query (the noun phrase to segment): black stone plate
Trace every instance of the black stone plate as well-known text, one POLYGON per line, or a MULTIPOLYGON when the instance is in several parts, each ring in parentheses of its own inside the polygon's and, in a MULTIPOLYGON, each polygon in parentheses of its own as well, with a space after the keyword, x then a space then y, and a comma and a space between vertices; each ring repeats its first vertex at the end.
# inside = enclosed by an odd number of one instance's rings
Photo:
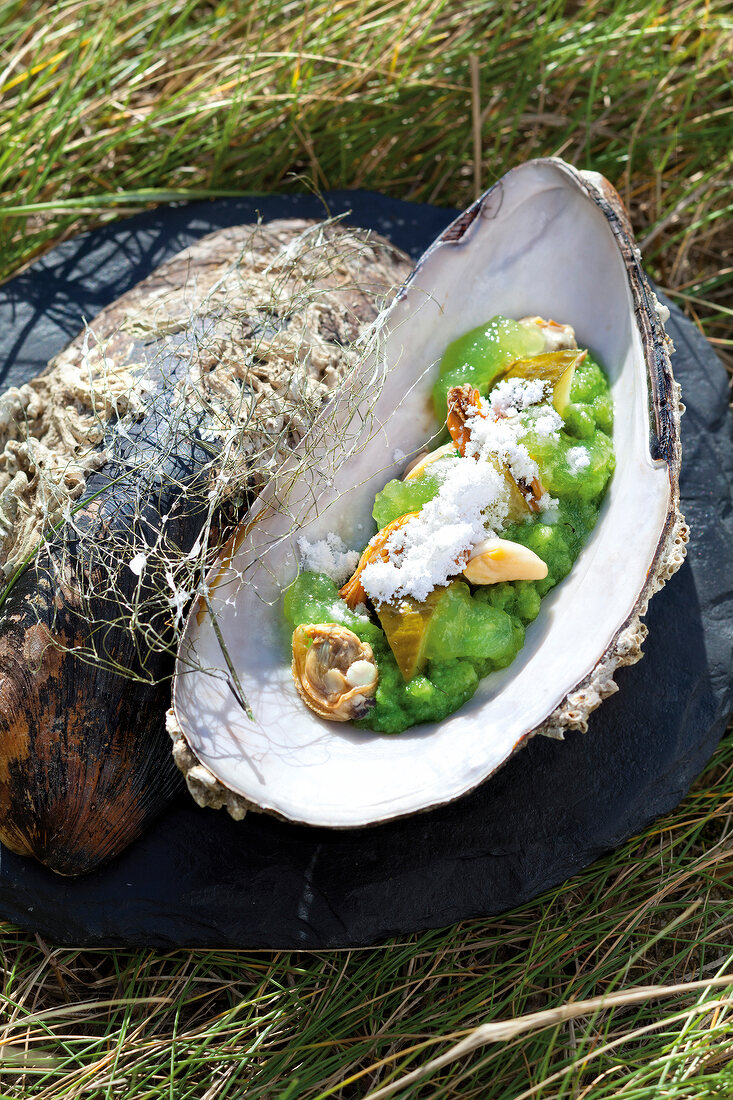
MULTIPOLYGON (((239 824, 222 812, 200 810, 186 797, 114 863, 80 880, 62 880, 32 861, 0 850, 0 915, 57 942, 81 944, 320 948, 369 944, 384 937, 502 912, 572 875, 676 805, 713 752, 733 706, 733 456, 725 372, 705 341, 675 308, 668 327, 678 349, 673 361, 688 409, 683 421, 683 510, 693 530, 687 563, 650 604, 644 660, 616 674, 620 691, 593 714, 588 735, 571 733, 563 743, 536 737, 493 778, 475 792, 446 807, 379 827, 335 832, 289 825, 264 815, 251 814, 239 824)), ((239 200, 165 208, 67 241, 0 290, 0 385, 18 384, 38 371, 102 308, 196 238, 223 226, 282 216, 323 216, 323 205, 311 195, 239 200)), ((450 212, 359 192, 328 194, 331 212, 352 211, 352 222, 377 229, 417 257, 454 215, 450 212)))

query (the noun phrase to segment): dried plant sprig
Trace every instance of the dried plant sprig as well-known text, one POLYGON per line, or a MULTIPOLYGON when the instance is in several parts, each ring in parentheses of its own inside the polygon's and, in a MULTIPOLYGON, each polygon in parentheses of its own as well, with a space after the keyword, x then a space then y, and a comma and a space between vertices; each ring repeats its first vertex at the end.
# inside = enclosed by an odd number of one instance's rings
POLYGON ((180 285, 164 277, 151 294, 142 288, 120 313, 118 330, 109 338, 90 325, 78 343, 57 360, 67 384, 72 367, 86 377, 84 433, 95 444, 88 448, 87 479, 77 501, 63 497, 64 476, 79 452, 78 445, 65 468, 33 460, 44 444, 27 417, 22 426, 33 476, 36 539, 30 549, 16 542, 8 557, 11 573, 2 601, 28 565, 45 574, 84 623, 87 641, 73 640, 75 657, 147 683, 161 678, 159 655, 175 652, 190 602, 197 594, 207 598, 206 577, 257 490, 276 475, 299 446, 299 458, 277 482, 278 507, 288 510, 299 472, 318 446, 321 477, 329 478, 363 432, 371 401, 362 406, 365 363, 372 395, 377 396, 384 370, 377 316, 389 293, 410 269, 405 258, 385 242, 330 219, 322 223, 272 223, 229 232, 227 263, 204 263, 205 243, 191 250, 180 285), (117 630, 131 643, 120 660, 117 630))

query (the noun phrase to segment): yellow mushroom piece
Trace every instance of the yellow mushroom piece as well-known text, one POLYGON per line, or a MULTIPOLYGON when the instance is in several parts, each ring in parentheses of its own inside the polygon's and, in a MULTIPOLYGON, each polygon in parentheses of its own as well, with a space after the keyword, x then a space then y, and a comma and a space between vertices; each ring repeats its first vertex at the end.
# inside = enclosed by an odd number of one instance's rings
POLYGON ((377 604, 376 613, 404 680, 408 682, 415 674, 423 669, 426 663, 425 650, 429 626, 434 612, 446 589, 442 587, 433 590, 424 601, 419 602, 411 597, 403 597, 396 606, 387 603, 377 604))
POLYGON ((463 571, 464 577, 472 584, 477 585, 498 583, 504 581, 545 579, 548 572, 547 564, 536 554, 524 545, 496 537, 484 540, 475 546, 463 571))
POLYGON ((371 647, 348 628, 335 623, 299 625, 294 631, 292 642, 292 675, 302 701, 321 718, 332 721, 347 721, 364 717, 373 706, 378 680, 378 672, 371 647))

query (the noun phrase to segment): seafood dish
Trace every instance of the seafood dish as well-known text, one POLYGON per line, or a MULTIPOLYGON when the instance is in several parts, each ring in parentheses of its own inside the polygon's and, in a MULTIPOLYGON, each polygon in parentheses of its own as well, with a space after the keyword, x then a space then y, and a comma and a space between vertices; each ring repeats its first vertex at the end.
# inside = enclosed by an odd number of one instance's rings
MULTIPOLYGON (((176 759, 196 800, 240 816, 253 808, 298 822, 337 828, 375 824, 456 799, 487 779, 531 736, 587 729, 590 712, 616 690, 615 669, 641 659, 647 601, 680 566, 689 534, 679 508, 679 392, 672 375, 664 312, 646 281, 626 213, 608 181, 550 158, 516 167, 453 223, 428 250, 377 327, 374 351, 346 378, 291 458, 277 471, 211 572, 190 614, 179 652, 169 724, 176 759), (475 583, 501 546, 486 541, 505 539, 541 557, 529 534, 569 523, 563 489, 547 492, 542 477, 553 483, 551 454, 538 463, 537 486, 530 467, 505 480, 508 452, 493 464, 504 516, 473 530, 469 545, 445 547, 453 569, 432 577, 434 590, 453 610, 431 609, 439 642, 410 615, 399 614, 399 601, 427 602, 431 592, 400 584, 399 573, 415 546, 403 516, 429 508, 435 498, 414 503, 415 485, 436 482, 437 465, 463 465, 475 479, 492 464, 478 442, 485 427, 514 419, 493 413, 527 402, 524 419, 549 415, 549 402, 578 417, 571 443, 563 444, 566 465, 599 473, 595 523, 586 522, 575 561, 547 571, 561 582, 541 593, 548 577, 526 576, 515 582, 526 603, 518 614, 498 606, 513 582, 475 583), (369 594, 368 621, 388 638, 411 620, 403 645, 382 647, 403 682, 414 667, 420 695, 430 692, 420 680, 427 665, 440 666, 454 644, 449 623, 472 588, 498 624, 495 655, 460 656, 448 681, 458 704, 421 719, 421 699, 408 719, 383 717, 384 732, 362 727, 379 718, 379 682, 370 670, 376 651, 372 639, 324 630, 349 624, 294 607, 294 595, 326 544, 355 578, 348 614, 364 614, 360 586, 369 594), (537 351, 557 358, 543 401, 534 406, 510 373, 490 391, 440 369, 451 348, 496 317, 513 326, 534 316, 572 327, 577 345, 537 351), (607 429, 613 407, 613 451, 604 428, 606 458, 597 464, 582 437, 579 391, 587 364, 602 364, 608 379, 592 398, 607 429), (310 653, 316 679, 325 672, 329 686, 314 708, 304 701, 310 653), (374 529, 374 505, 383 539, 358 573, 358 560, 374 529), (506 619, 527 629, 521 648, 508 644, 506 619), (323 697, 346 711, 323 717, 323 697), (422 469, 405 483, 406 465, 416 458, 422 469), (539 514, 539 522, 525 524, 522 509, 539 514), (562 391, 563 364, 571 386, 562 391), (437 435, 447 419, 450 438, 437 435)), ((519 351, 514 358, 520 376, 537 352, 519 351)), ((562 431, 554 421, 540 441, 562 431)), ((495 506, 485 498, 478 514, 495 506)))
POLYGON ((376 496, 372 516, 379 529, 358 559, 333 533, 314 544, 299 540, 302 571, 284 595, 285 614, 293 628, 293 677, 302 699, 319 717, 334 721, 354 720, 359 727, 395 734, 418 722, 441 720, 468 700, 483 676, 510 665, 524 642, 525 627, 538 616, 541 598, 567 574, 595 523, 615 459, 611 441, 613 404, 605 375, 584 349, 578 349, 572 327, 535 317, 512 320, 497 316, 452 343, 444 355, 432 395, 437 417, 441 415, 451 440, 410 460, 403 478, 389 481, 376 496))

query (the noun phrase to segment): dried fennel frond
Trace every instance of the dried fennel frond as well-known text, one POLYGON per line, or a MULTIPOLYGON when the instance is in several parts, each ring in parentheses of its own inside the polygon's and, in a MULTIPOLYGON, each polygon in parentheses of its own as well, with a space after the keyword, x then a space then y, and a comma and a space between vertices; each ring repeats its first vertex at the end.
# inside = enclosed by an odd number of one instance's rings
MULTIPOLYGON (((380 370, 378 313, 392 290, 410 272, 408 260, 380 238, 330 222, 280 222, 226 230, 206 238, 165 265, 108 309, 36 379, 0 399, 0 533, 3 567, 10 586, 23 563, 44 561, 65 599, 88 624, 89 646, 74 646, 78 657, 139 679, 156 679, 160 665, 148 657, 175 649, 187 607, 254 495, 304 440, 302 462, 311 454, 307 433, 328 402, 338 411, 329 452, 335 469, 348 448, 349 424, 364 414, 349 380, 367 358, 380 370), (114 647, 114 627, 134 638, 136 661, 120 664, 114 647)), ((288 480, 277 488, 281 508, 288 509, 288 480)))

